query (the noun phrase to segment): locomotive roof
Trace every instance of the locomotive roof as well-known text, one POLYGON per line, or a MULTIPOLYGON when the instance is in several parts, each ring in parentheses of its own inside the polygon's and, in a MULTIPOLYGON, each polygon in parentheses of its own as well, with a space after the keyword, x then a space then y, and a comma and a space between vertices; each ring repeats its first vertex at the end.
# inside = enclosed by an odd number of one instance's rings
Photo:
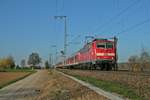
POLYGON ((92 41, 102 40, 107 41, 109 39, 101 38, 97 38, 92 41))
POLYGON ((85 44, 84 45, 81 49, 74 53, 68 58, 70 58, 76 55, 76 53, 80 52, 82 48, 83 49, 86 45, 92 45, 90 44, 94 41, 102 40, 100 41, 110 41, 108 39, 104 38, 96 38, 94 39, 90 42, 88 42, 85 44))
POLYGON ((90 42, 99 41, 103 41, 106 42, 104 41, 109 42, 113 42, 113 40, 111 40, 103 38, 97 38, 93 40, 90 42))

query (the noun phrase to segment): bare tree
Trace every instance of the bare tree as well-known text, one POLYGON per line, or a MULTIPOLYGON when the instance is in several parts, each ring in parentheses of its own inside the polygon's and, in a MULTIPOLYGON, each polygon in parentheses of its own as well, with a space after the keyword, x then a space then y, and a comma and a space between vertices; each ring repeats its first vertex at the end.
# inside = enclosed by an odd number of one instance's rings
POLYGON ((128 60, 129 64, 131 68, 131 71, 137 70, 139 67, 138 65, 139 61, 139 57, 136 55, 132 55, 134 56, 130 56, 128 60))
POLYGON ((15 62, 13 57, 11 56, 9 56, 5 59, 7 59, 8 66, 11 68, 14 68, 15 66, 15 62))
POLYGON ((25 67, 26 65, 26 60, 24 59, 22 59, 20 65, 22 66, 20 67, 25 67))
POLYGON ((136 70, 143 71, 149 69, 150 69, 150 68, 148 68, 150 65, 150 56, 149 52, 147 52, 144 48, 139 56, 135 55, 129 57, 128 61, 132 71, 136 70))
POLYGON ((142 71, 148 67, 150 63, 150 55, 147 51, 143 50, 142 51, 142 52, 140 56, 141 70, 142 71))

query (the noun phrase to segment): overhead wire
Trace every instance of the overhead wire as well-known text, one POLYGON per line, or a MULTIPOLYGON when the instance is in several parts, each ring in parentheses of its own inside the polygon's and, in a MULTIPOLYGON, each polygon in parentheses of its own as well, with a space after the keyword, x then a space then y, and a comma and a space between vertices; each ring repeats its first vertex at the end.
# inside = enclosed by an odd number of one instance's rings
POLYGON ((121 31, 122 32, 117 33, 116 36, 120 36, 119 35, 132 30, 135 29, 135 28, 140 26, 146 23, 150 22, 150 18, 147 19, 134 25, 126 29, 121 31))
POLYGON ((62 6, 61 9, 63 13, 64 11, 64 0, 62 0, 62 6))
MULTIPOLYGON (((134 2, 122 10, 117 14, 113 17, 109 19, 108 20, 107 22, 101 25, 101 27, 96 29, 95 31, 99 31, 98 30, 103 28, 110 24, 111 23, 123 14, 125 13, 137 4, 142 0, 135 0, 134 2)), ((117 36, 123 33, 131 30, 137 27, 150 21, 150 19, 146 19, 148 20, 145 20, 130 27, 116 34, 117 36)), ((71 43, 72 42, 76 40, 82 36, 83 35, 79 35, 77 36, 73 39, 72 39, 71 43)))
POLYGON ((132 30, 146 23, 150 22, 150 17, 146 16, 148 13, 146 8, 145 7, 144 5, 145 10, 144 8, 146 19, 140 22, 135 24, 136 25, 132 25, 131 27, 126 28, 126 29, 121 31, 116 34, 118 37, 119 35, 132 30), (147 19, 147 17, 148 17, 148 18, 147 19))
POLYGON ((56 16, 58 13, 58 0, 56 0, 55 4, 56 2, 56 16))
POLYGON ((134 2, 122 10, 117 14, 111 18, 106 21, 107 22, 103 24, 94 31, 96 32, 100 29, 104 28, 105 27, 111 23, 123 14, 133 7, 137 4, 140 3, 138 2, 142 0, 135 0, 134 2))
MULTIPOLYGON (((118 17, 119 17, 130 9, 134 6, 140 2, 138 1, 142 1, 140 0, 135 0, 134 2, 122 10, 117 14, 113 17, 107 20, 107 22, 101 25, 101 27, 96 29, 95 31, 99 31, 98 30, 103 28, 111 23, 113 22, 111 21, 113 21, 118 17)), ((79 35, 73 39, 71 40, 73 41, 82 36, 83 35, 79 35)))

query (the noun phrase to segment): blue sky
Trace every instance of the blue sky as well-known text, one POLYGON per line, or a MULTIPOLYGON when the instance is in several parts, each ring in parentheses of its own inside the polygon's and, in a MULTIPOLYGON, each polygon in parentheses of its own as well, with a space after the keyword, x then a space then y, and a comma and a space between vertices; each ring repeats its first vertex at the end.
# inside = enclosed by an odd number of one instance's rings
MULTIPOLYGON (((56 44, 58 52, 63 49, 64 29, 64 20, 54 20, 53 16, 58 15, 67 15, 67 22, 68 42, 77 42, 80 44, 70 44, 68 47, 68 55, 72 54, 78 50, 83 46, 85 39, 84 37, 88 35, 93 35, 99 37, 112 37, 118 33, 146 20, 150 18, 150 5, 149 7, 150 1, 148 0, 0 0, 0 57, 4 57, 10 55, 14 57, 17 63, 19 63, 21 59, 27 59, 29 54, 33 52, 38 52, 43 59, 43 61, 48 59, 49 53, 55 53, 55 49, 50 46, 56 44), (114 17, 122 11, 124 11, 120 16, 114 17), (129 8, 125 11, 123 10, 129 8), (79 34, 80 36, 76 38, 79 34)), ((118 43, 118 47, 119 61, 127 61, 128 57, 131 55, 137 54, 141 52, 141 47, 143 46, 149 50, 150 48, 150 22, 146 22, 146 23, 120 34, 118 37, 119 39, 118 43)))

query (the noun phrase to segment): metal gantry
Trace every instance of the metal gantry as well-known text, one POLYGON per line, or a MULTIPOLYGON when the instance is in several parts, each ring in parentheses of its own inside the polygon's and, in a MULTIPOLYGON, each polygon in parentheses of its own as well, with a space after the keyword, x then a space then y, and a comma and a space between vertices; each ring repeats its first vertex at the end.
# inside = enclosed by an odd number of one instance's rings
POLYGON ((55 20, 56 19, 60 18, 58 19, 64 19, 64 49, 63 53, 64 59, 64 66, 66 64, 65 59, 66 59, 67 51, 67 21, 66 20, 67 16, 54 16, 55 20))

